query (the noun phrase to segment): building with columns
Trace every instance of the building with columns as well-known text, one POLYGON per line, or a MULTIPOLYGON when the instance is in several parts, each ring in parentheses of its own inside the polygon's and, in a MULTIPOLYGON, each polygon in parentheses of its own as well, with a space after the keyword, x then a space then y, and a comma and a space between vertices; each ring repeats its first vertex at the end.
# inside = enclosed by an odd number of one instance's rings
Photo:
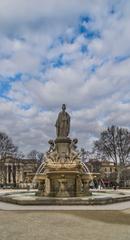
POLYGON ((25 186, 31 182, 36 172, 39 165, 39 164, 36 160, 32 159, 17 159, 10 156, 5 157, 7 158, 0 159, 0 186, 6 186, 11 185, 9 186, 14 186, 18 187, 22 185, 25 186))

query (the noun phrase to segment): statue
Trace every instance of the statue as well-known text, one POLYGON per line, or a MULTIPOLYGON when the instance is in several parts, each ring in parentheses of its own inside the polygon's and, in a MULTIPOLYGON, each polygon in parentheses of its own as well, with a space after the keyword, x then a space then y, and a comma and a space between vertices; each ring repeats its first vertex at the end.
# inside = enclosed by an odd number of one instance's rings
POLYGON ((50 149, 49 147, 48 153, 53 152, 55 149, 55 145, 53 140, 49 140, 48 142, 50 145, 50 149))
POLYGON ((55 125, 56 127, 57 138, 58 137, 67 137, 69 135, 70 129, 70 118, 69 114, 64 110, 66 110, 66 106, 64 103, 62 106, 62 110, 59 114, 55 125))

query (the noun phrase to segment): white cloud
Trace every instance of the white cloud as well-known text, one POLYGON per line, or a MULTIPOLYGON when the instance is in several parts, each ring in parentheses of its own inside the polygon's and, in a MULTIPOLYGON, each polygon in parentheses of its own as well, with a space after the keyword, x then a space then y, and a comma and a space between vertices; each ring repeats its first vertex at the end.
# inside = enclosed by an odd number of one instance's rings
POLYGON ((130 65, 130 32, 129 28, 130 14, 130 1, 126 1, 98 0, 89 1, 83 0, 74 0, 70 1, 58 0, 48 0, 47 2, 43 0, 5 0, 0 2, 0 72, 2 81, 6 81, 10 83, 11 87, 3 93, 1 91, 1 96, 7 96, 0 99, 0 119, 1 131, 6 131, 14 140, 17 145, 26 152, 34 148, 43 151, 47 148, 47 141, 51 138, 55 138, 55 121, 60 107, 62 103, 66 103, 69 111, 72 116, 72 122, 71 137, 78 137, 80 146, 90 147, 93 141, 106 126, 113 124, 118 124, 125 127, 130 127, 130 116, 129 112, 130 102, 130 89, 129 85, 130 81, 129 73, 130 65), (80 16, 89 16, 92 21, 81 23, 80 16), (91 36, 89 37, 85 36, 80 30, 81 24, 91 36), (92 36, 93 32, 98 32, 100 37, 96 37, 92 36), (21 77, 17 77, 17 73, 21 73, 21 77), (15 80, 10 80, 11 76, 15 80), (113 14, 109 13, 113 10, 113 14), (81 50, 83 46, 85 50, 81 50))

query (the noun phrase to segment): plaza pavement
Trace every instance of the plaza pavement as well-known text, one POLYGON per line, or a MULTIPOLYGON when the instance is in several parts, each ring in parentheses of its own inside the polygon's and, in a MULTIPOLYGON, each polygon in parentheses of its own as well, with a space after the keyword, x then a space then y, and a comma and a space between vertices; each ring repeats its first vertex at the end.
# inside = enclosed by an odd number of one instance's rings
POLYGON ((130 212, 124 211, 88 211, 83 211, 0 211, 0 240, 130 240, 130 212))
MULTIPOLYGON (((100 206, 23 206, 1 202, 0 203, 0 240, 118 240, 130 240, 130 200, 129 202, 125 202, 100 206)), ((4 191, 4 193, 10 191, 8 190, 4 191)), ((4 194, 1 190, 0 194, 4 194)))

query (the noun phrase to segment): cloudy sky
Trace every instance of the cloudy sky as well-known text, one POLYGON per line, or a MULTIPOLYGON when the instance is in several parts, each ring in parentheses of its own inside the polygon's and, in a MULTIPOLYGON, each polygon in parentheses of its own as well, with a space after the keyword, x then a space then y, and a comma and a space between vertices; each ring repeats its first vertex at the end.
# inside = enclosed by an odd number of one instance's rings
POLYGON ((55 122, 62 103, 66 103, 67 109, 71 116, 71 137, 77 137, 79 140, 79 146, 87 149, 91 149, 92 143, 99 135, 104 128, 113 124, 129 128, 130 126, 130 0, 31 0, 5 0, 0 2, 0 130, 6 133, 13 138, 14 143, 20 147, 20 150, 26 153, 33 149, 36 149, 43 152, 49 147, 47 143, 50 138, 55 138, 55 122))

